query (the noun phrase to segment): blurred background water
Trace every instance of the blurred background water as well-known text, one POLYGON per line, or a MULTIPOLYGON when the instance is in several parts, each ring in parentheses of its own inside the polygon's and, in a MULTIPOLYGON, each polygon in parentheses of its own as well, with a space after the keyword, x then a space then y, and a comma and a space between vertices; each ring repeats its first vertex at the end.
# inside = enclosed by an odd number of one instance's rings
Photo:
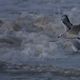
MULTIPOLYGON (((80 63, 79 65, 80 58, 80 54, 73 54, 72 44, 70 40, 60 39, 57 38, 57 36, 61 33, 65 31, 64 26, 61 21, 61 17, 63 14, 67 14, 73 24, 79 24, 80 22, 80 1, 78 0, 0 0, 0 18, 3 22, 1 26, 0 27, 0 61, 3 61, 9 63, 18 65, 19 64, 23 64, 40 65, 40 64, 44 65, 44 64, 57 66, 64 69, 69 68, 80 69, 80 63), (16 28, 17 27, 19 28, 16 28)), ((1 71, 0 75, 0 79, 3 80, 80 80, 80 77, 68 76, 62 76, 49 73, 43 73, 39 74, 35 73, 19 74, 2 73, 1 71)))

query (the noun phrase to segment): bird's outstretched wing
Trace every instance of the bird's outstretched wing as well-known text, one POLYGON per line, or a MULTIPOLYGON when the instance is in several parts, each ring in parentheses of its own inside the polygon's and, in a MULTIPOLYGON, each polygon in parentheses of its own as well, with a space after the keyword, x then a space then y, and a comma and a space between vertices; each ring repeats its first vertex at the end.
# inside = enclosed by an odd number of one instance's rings
POLYGON ((64 25, 65 25, 67 30, 70 30, 73 26, 69 19, 67 15, 63 15, 61 19, 64 25))

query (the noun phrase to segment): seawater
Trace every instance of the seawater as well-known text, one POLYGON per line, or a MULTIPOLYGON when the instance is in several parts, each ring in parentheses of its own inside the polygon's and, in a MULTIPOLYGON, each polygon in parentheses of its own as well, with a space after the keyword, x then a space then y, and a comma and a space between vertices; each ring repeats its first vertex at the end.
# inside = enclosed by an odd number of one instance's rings
MULTIPOLYGON (((20 64, 22 65, 27 64, 25 65, 29 64, 33 66, 34 65, 51 65, 56 66, 60 68, 67 69, 79 69, 80 67, 79 61, 80 59, 80 55, 78 54, 74 54, 73 56, 73 50, 71 46, 71 41, 70 40, 60 39, 57 38, 60 33, 64 32, 64 26, 61 21, 61 17, 63 14, 67 14, 73 24, 79 24, 80 22, 80 9, 79 11, 80 5, 79 6, 80 1, 79 0, 75 1, 76 0, 0 0, 0 18, 3 22, 3 24, 0 28, 0 61, 6 62, 7 63, 19 65, 20 64), (19 30, 20 31, 14 31, 12 27, 15 26, 15 22, 16 23, 21 27, 19 30), (9 44, 11 40, 14 43, 9 44)), ((34 72, 36 73, 31 72, 33 73, 14 73, 14 74, 7 72, 0 72, 0 79, 3 80, 80 80, 80 79, 79 75, 77 78, 75 75, 70 76, 66 76, 62 75, 53 74, 49 72, 43 73, 45 72, 40 73, 34 72)))

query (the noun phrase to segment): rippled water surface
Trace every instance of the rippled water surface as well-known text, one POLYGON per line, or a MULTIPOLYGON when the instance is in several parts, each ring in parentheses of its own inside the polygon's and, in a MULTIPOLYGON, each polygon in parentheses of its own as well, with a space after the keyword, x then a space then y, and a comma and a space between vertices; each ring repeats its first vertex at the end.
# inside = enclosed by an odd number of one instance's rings
POLYGON ((80 1, 78 0, 0 0, 0 44, 0 68, 1 66, 0 73, 0 80, 80 80, 80 62, 79 64, 80 59, 80 55, 79 53, 75 53, 72 47, 72 40, 63 38, 59 39, 58 36, 61 33, 65 31, 64 26, 61 21, 61 17, 63 14, 67 14, 73 24, 79 24, 80 22, 80 1), (2 68, 3 70, 3 71, 1 70, 2 68))

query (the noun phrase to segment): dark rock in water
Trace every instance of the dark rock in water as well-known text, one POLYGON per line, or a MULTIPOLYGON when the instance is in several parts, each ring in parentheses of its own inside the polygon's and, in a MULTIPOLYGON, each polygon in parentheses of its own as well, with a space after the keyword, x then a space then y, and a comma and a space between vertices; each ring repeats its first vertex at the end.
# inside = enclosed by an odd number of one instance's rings
POLYGON ((1 61, 0 62, 0 71, 4 71, 6 67, 6 63, 1 61))
POLYGON ((1 20, 0 21, 0 28, 1 26, 4 22, 1 20))

